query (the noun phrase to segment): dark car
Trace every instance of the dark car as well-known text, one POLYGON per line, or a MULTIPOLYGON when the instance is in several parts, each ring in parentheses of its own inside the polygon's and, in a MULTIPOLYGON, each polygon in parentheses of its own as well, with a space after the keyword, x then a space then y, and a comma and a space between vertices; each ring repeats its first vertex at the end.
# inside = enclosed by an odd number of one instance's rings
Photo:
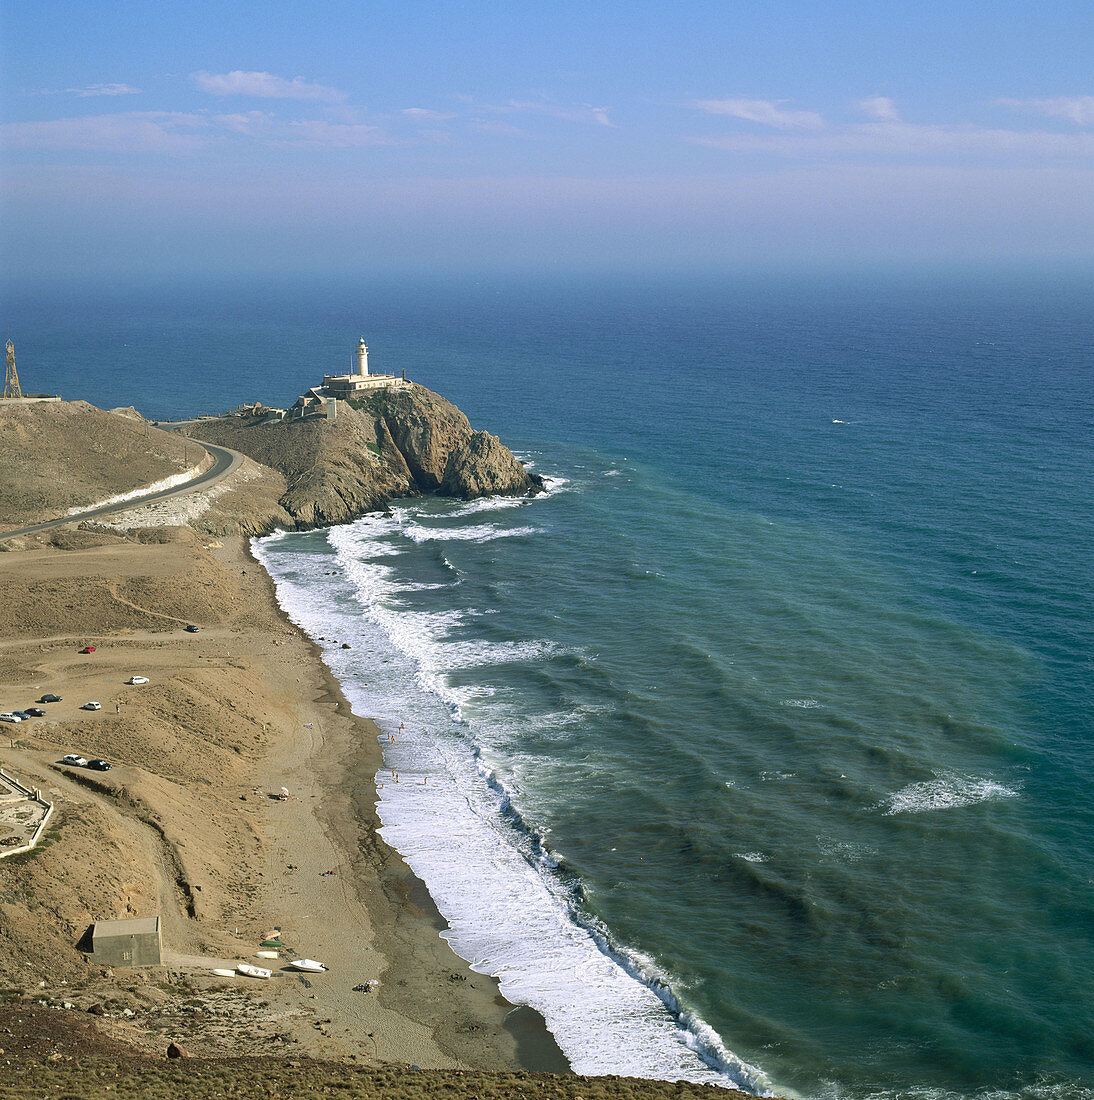
POLYGON ((28 715, 34 717, 42 717, 47 713, 39 707, 28 707, 25 712, 28 715))
POLYGON ((37 701, 40 703, 53 703, 62 701, 62 697, 55 694, 45 694, 37 701))
POLYGON ((82 648, 79 652, 82 654, 87 654, 91 653, 95 651, 97 647, 94 645, 89 645, 82 648))
POLYGON ((103 771, 110 770, 112 766, 108 761, 98 758, 88 760, 86 765, 89 769, 103 771))
POLYGON ((186 625, 185 630, 188 632, 193 633, 197 633, 200 629, 195 625, 186 625))

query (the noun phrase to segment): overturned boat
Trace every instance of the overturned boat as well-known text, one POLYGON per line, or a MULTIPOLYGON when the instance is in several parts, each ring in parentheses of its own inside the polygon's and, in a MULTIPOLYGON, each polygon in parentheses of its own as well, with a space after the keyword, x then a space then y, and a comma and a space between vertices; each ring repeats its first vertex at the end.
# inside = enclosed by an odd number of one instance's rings
POLYGON ((248 976, 260 979, 269 979, 273 972, 269 969, 245 963, 238 963, 236 969, 239 973, 248 976))
POLYGON ((315 960, 309 959, 295 959, 286 964, 289 968, 301 971, 310 972, 314 973, 327 971, 328 968, 323 964, 315 960))

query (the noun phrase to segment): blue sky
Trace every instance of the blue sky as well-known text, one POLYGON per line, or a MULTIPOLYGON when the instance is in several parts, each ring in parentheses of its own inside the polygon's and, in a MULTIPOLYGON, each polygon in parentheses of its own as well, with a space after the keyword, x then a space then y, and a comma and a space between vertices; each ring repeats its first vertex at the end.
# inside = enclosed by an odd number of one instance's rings
POLYGON ((1 0, 3 266, 32 274, 341 271, 675 268, 894 263, 1086 264, 1094 255, 1094 6, 1088 2, 763 2, 483 2, 218 2, 1 0))

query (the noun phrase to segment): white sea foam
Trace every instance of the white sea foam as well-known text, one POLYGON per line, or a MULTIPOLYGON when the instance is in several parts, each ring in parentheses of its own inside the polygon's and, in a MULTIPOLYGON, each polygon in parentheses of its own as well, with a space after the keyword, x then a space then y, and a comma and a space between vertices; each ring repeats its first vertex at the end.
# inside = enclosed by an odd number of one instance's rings
POLYGON ((851 863, 857 862, 869 855, 876 854, 876 849, 869 845, 864 843, 840 841, 819 835, 818 840, 822 853, 837 858, 842 862, 851 863))
POLYGON ((737 857, 752 863, 763 863, 767 861, 767 857, 759 852, 740 852, 734 853, 737 857))
POLYGON ((804 709, 813 709, 821 706, 820 702, 815 699, 806 697, 808 698, 786 699, 782 700, 782 705, 804 709))
POLYGON ((386 768, 377 776, 382 833, 425 882, 450 926, 444 935, 476 971, 496 975, 506 998, 539 1010, 577 1073, 616 1074, 732 1085, 764 1096, 771 1092, 763 1072, 737 1059, 703 1021, 688 1014, 676 1000, 669 979, 637 953, 615 951, 603 931, 583 923, 550 855, 509 818, 509 797, 485 755, 479 755, 465 723, 451 721, 488 694, 475 688, 449 686, 449 672, 499 661, 539 659, 553 652, 550 643, 534 640, 500 647, 453 637, 472 612, 457 609, 428 613, 395 609, 402 585, 384 552, 418 519, 396 512, 332 530, 325 534, 343 569, 329 576, 329 559, 291 552, 293 536, 272 536, 256 544, 255 553, 276 577, 280 604, 308 634, 334 639, 324 656, 344 687, 355 712, 376 716, 389 740, 382 739, 386 768), (342 651, 337 642, 349 639, 354 649, 342 651), (314 586, 317 564, 324 584, 314 586), (276 545, 290 539, 283 553, 276 545))
POLYGON ((450 927, 443 935, 474 970, 498 977, 503 996, 539 1010, 577 1073, 616 1074, 734 1085, 765 1094, 770 1086, 763 1074, 735 1058, 700 1020, 689 1020, 682 1027, 667 981, 639 956, 615 957, 601 934, 577 921, 562 883, 544 870, 525 837, 507 825, 503 813, 506 795, 482 781, 469 753, 461 761, 459 747, 440 730, 431 733, 429 750, 416 752, 403 738, 385 749, 400 783, 384 780, 379 810, 384 838, 401 852, 416 874, 423 878, 450 927), (426 777, 417 771, 430 762, 438 768, 426 777))
POLYGON ((485 525, 459 528, 445 527, 432 527, 417 523, 409 523, 403 529, 403 535, 417 543, 432 541, 471 541, 481 543, 503 538, 527 536, 539 533, 538 529, 532 526, 505 528, 501 528, 485 525))
POLYGON ((520 497, 484 497, 462 503, 449 512, 445 513, 446 518, 457 518, 486 512, 503 511, 515 508, 526 507, 532 502, 530 498, 520 497))
POLYGON ((950 773, 936 774, 935 779, 909 785, 892 794, 878 806, 887 816, 904 813, 922 813, 970 806, 981 802, 1007 799, 1019 796, 1019 790, 1005 785, 994 780, 950 773))

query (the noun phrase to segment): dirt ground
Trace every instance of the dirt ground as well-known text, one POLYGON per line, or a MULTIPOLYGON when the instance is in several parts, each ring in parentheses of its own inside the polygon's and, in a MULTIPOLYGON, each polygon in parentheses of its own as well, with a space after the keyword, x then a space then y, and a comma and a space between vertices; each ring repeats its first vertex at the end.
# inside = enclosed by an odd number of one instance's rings
POLYGON ((446 1068, 567 1070, 566 1063, 536 1014, 507 1005, 493 981, 471 973, 438 936, 439 917, 403 862, 375 836, 369 793, 380 757, 375 726, 354 717, 311 645, 292 631, 273 602, 271 583, 238 539, 205 544, 187 528, 136 537, 68 530, 0 555, 0 711, 25 709, 47 691, 63 696, 42 719, 0 728, 0 766, 55 803, 55 814, 37 850, 0 861, 0 994, 86 1010, 102 1004, 95 1026, 159 1057, 172 1037, 198 1054, 256 1054, 279 1050, 326 1059, 446 1068), (80 949, 93 921, 158 914, 161 919, 164 967, 109 971, 80 949), (272 967, 269 981, 211 974, 241 960, 272 967), (69 751, 113 762, 106 773, 60 763, 69 751), (323 960, 329 972, 301 975, 283 967, 295 955, 323 960), (275 929, 284 947, 275 961, 254 954, 275 929), (147 676, 148 684, 127 685, 132 675, 147 676), (80 709, 93 699, 101 710, 80 709))

